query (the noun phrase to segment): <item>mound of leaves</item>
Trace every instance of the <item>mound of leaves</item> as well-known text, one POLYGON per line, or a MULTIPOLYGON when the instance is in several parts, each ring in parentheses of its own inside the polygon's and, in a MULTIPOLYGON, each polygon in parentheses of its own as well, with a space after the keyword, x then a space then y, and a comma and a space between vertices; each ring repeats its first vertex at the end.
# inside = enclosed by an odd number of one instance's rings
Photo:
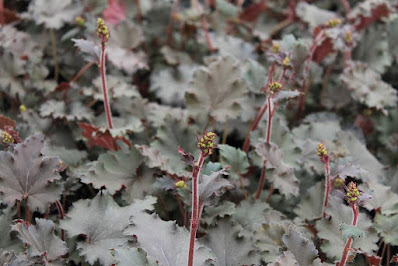
POLYGON ((188 265, 193 191, 192 173, 200 171, 197 190, 200 218, 195 240, 193 265, 336 265, 344 255, 346 243, 351 242, 348 259, 349 265, 392 265, 398 258, 398 3, 389 0, 245 1, 87 0, 0 1, 0 111, 0 265, 188 265), (216 150, 206 150, 206 159, 199 170, 196 160, 203 155, 200 139, 204 132, 216 132, 216 150), (351 181, 359 188, 357 225, 353 221, 353 204, 346 190, 351 181), (108 32, 98 32, 97 18, 104 18, 108 32), (326 149, 316 154, 320 142, 326 149), (110 115, 114 121, 111 128, 107 122, 110 115), (104 78, 108 95, 104 99, 104 78), (104 107, 108 101, 110 105, 110 114, 104 107))

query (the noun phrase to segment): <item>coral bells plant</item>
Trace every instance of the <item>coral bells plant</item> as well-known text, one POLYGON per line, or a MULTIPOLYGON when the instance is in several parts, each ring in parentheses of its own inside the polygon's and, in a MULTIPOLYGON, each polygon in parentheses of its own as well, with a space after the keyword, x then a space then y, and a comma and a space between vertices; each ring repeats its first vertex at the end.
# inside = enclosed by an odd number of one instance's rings
POLYGON ((391 0, 320 0, 316 1, 214 0, 62 0, 0 1, 0 258, 0 265, 206 265, 210 266, 239 265, 390 265, 398 261, 398 78, 398 2, 391 0))

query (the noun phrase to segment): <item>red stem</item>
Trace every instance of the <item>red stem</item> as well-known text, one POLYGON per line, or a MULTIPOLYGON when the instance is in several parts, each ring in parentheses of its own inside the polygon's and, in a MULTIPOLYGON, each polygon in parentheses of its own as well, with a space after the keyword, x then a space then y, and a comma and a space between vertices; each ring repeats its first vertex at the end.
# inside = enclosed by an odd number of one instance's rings
POLYGON ((328 197, 330 193, 331 188, 330 175, 330 166, 329 168, 330 160, 328 156, 327 159, 325 163, 325 172, 326 170, 325 177, 325 190, 323 207, 322 212, 322 218, 324 219, 326 218, 326 214, 325 210, 327 206, 328 202, 328 197))
MULTIPOLYGON (((65 215, 64 210, 62 206, 62 205, 58 199, 56 202, 56 204, 59 214, 60 221, 61 220, 63 220, 65 215)), ((65 234, 63 229, 61 229, 61 240, 64 241, 65 239, 65 234)))
MULTIPOLYGON (((353 242, 353 238, 351 236, 347 241, 343 251, 343 254, 341 259, 339 263, 338 262, 338 266, 345 266, 347 261, 352 242, 353 242)), ((354 203, 349 204, 351 205, 353 213, 353 218, 352 225, 356 227, 357 225, 359 214, 359 206, 354 203)))
POLYGON ((257 190, 257 192, 255 196, 256 199, 259 199, 260 198, 266 177, 266 165, 265 167, 266 162, 264 160, 262 169, 261 174, 261 175, 259 183, 257 190))
POLYGON ((4 7, 3 0, 0 0, 0 19, 2 27, 4 27, 5 23, 4 12, 4 7))
MULTIPOLYGON (((204 16, 201 16, 201 25, 204 31, 206 39, 207 44, 210 51, 210 52, 214 52, 214 48, 212 44, 211 40, 209 36, 208 29, 204 16)), ((200 12, 201 10, 198 0, 193 0, 193 6, 194 4, 196 10, 200 12)))
POLYGON ((272 101, 271 97, 268 97, 267 101, 268 103, 268 115, 267 132, 267 136, 266 143, 268 144, 270 143, 271 131, 272 125, 273 111, 270 109, 272 108, 271 105, 272 101))
MULTIPOLYGON (((309 72, 312 59, 315 51, 318 45, 321 41, 323 41, 324 34, 327 30, 323 29, 316 35, 313 43, 310 49, 310 56, 306 59, 305 64, 305 66, 303 76, 303 80, 301 88, 301 92, 305 92, 306 88, 306 81, 308 77, 309 72)), ((305 108, 305 95, 300 95, 299 98, 299 106, 298 111, 296 116, 296 120, 299 120, 305 108)))
POLYGON ((346 15, 351 12, 350 5, 347 0, 341 0, 342 3, 346 11, 346 15))
POLYGON ((174 24, 175 20, 174 17, 178 11, 179 1, 180 0, 175 0, 173 4, 172 9, 170 15, 170 22, 169 22, 167 34, 168 36, 167 42, 168 46, 172 47, 173 39, 173 32, 174 24))
POLYGON ((249 149, 250 145, 250 136, 252 131, 256 130, 258 125, 262 118, 267 108, 267 102, 265 102, 265 103, 259 110, 257 114, 256 118, 251 127, 249 132, 246 136, 242 150, 247 153, 249 149))
POLYGON ((113 127, 112 116, 109 101, 108 96, 108 92, 106 80, 105 58, 105 45, 102 45, 101 55, 100 64, 100 70, 102 82, 104 99, 104 105, 107 118, 108 126, 111 130, 113 127))
POLYGON ((193 266, 194 254, 194 249, 195 239, 199 221, 199 204, 198 185, 198 181, 200 172, 204 162, 205 156, 203 156, 202 152, 201 152, 197 165, 198 166, 194 166, 192 177, 192 212, 191 216, 190 237, 190 242, 189 251, 188 266, 193 266))
POLYGON ((70 80, 70 83, 74 82, 81 77, 84 73, 86 71, 93 65, 94 65, 94 62, 89 62, 70 80))

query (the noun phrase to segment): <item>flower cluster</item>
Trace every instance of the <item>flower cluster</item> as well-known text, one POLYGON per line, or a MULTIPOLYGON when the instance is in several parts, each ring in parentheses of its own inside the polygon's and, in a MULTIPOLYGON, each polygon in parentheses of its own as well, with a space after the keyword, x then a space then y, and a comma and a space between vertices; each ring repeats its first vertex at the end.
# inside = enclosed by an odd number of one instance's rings
POLYGON ((288 67, 290 64, 290 58, 287 56, 283 59, 282 63, 284 67, 288 67))
POLYGON ((282 88, 282 84, 278 82, 273 82, 269 84, 269 91, 270 95, 273 95, 279 92, 282 88))
POLYGON ((337 18, 333 18, 335 19, 330 19, 330 20, 326 22, 325 26, 328 28, 333 28, 341 24, 341 20, 337 18))
POLYGON ((325 146, 321 143, 319 143, 317 147, 317 155, 321 158, 325 156, 327 156, 327 154, 328 154, 325 146))
POLYGON ((333 185, 335 188, 339 188, 343 186, 344 182, 344 180, 342 178, 338 177, 336 177, 333 181, 333 185))
POLYGON ((79 16, 75 18, 75 22, 78 26, 83 27, 85 23, 85 19, 83 17, 79 16))
POLYGON ((356 203, 360 194, 360 193, 357 188, 355 183, 354 182, 350 182, 346 190, 347 190, 346 197, 347 201, 349 204, 354 203, 356 203))
POLYGON ((5 131, 2 131, 2 142, 5 144, 14 143, 14 137, 13 139, 12 135, 5 131))
POLYGON ((350 45, 353 43, 353 36, 351 31, 347 30, 345 33, 345 35, 344 39, 347 44, 350 45))
POLYGON ((280 44, 278 42, 274 42, 272 46, 271 51, 274 53, 279 53, 280 51, 280 44))
POLYGON ((108 28, 105 24, 105 22, 102 18, 98 18, 97 23, 97 36, 100 37, 102 45, 106 45, 108 41, 110 36, 108 28))
POLYGON ((175 183, 176 188, 184 189, 188 187, 187 186, 186 183, 182 180, 179 181, 175 183))
POLYGON ((212 154, 212 151, 215 147, 214 141, 215 141, 216 134, 212 132, 210 132, 203 134, 203 135, 198 141, 197 147, 200 149, 204 157, 212 154))

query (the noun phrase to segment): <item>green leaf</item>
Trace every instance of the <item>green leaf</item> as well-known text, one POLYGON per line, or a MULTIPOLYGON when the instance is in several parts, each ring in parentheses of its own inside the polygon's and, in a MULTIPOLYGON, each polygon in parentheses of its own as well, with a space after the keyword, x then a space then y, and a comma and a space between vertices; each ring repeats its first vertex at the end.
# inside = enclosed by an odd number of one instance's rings
MULTIPOLYGON (((15 251, 18 250, 18 246, 19 242, 11 236, 11 222, 13 221, 13 217, 16 213, 15 209, 11 207, 7 207, 7 208, 0 210, 0 230, 1 234, 0 243, 0 248, 4 248, 15 251)), ((2 265, 1 262, 0 265, 2 265)))
POLYGON ((46 145, 42 151, 44 155, 49 156, 54 156, 58 155, 60 158, 62 162, 62 164, 75 167, 80 164, 82 164, 87 157, 88 155, 86 151, 82 151, 77 149, 72 149, 66 148, 62 146, 46 145))
POLYGON ((74 45, 79 48, 80 52, 81 52, 83 57, 87 62, 91 62, 97 64, 101 61, 100 60, 101 48, 100 47, 89 40, 79 39, 73 39, 71 40, 75 43, 74 45))
POLYGON ((36 24, 45 24, 46 28, 60 29, 65 23, 70 22, 78 15, 82 12, 83 6, 79 4, 72 3, 72 0, 54 0, 49 2, 45 0, 35 0, 30 3, 27 16, 29 16, 35 20, 36 24))
POLYGON ((221 158, 221 163, 225 168, 225 166, 229 166, 229 173, 232 179, 239 179, 239 175, 242 174, 246 173, 250 165, 248 161, 247 154, 241 150, 228 145, 223 144, 219 144, 218 147, 220 152, 221 158))
POLYGON ((273 184, 275 188, 279 189, 282 194, 288 197, 294 195, 298 195, 299 191, 299 181, 296 177, 291 167, 283 162, 283 154, 281 150, 279 150, 278 146, 272 143, 268 144, 264 142, 261 142, 256 145, 256 152, 266 163, 266 167, 267 169, 271 168, 274 169, 273 173, 270 179, 273 184))
POLYGON ((266 222, 265 213, 268 213, 271 208, 268 204, 263 202, 255 201, 244 200, 239 203, 236 207, 236 212, 233 216, 236 221, 244 227, 247 231, 252 231, 255 225, 260 225, 266 222))
POLYGON ((257 57, 254 46, 250 43, 243 40, 239 38, 229 35, 210 33, 210 38, 214 47, 214 48, 218 49, 219 55, 226 57, 231 56, 239 61, 243 61, 249 59, 256 59, 257 57))
POLYGON ((207 245, 215 254, 217 259, 218 265, 222 266, 237 265, 260 265, 261 257, 256 247, 254 246, 251 234, 247 232, 238 224, 233 223, 230 219, 222 219, 217 222, 217 226, 209 229, 206 237, 203 243, 207 245))
POLYGON ((115 26, 110 26, 111 36, 108 43, 110 46, 115 45, 125 49, 136 49, 145 39, 141 27, 135 24, 129 20, 125 20, 115 26))
MULTIPOLYGON (((145 212, 139 212, 132 215, 130 219, 130 225, 124 232, 125 235, 135 235, 138 241, 138 245, 147 252, 148 256, 152 257, 157 260, 159 265, 184 265, 188 262, 189 244, 189 233, 185 228, 177 226, 175 222, 162 220, 155 214, 151 215, 145 212)), ((217 265, 215 262, 215 257, 209 248, 202 245, 196 240, 195 248, 194 265, 217 265)))
POLYGON ((144 147, 140 148, 142 154, 150 160, 147 163, 149 167, 158 167, 172 174, 176 174, 182 176, 187 176, 191 174, 189 171, 185 170, 187 166, 182 161, 179 153, 178 152, 178 147, 182 147, 185 152, 196 155, 199 151, 196 146, 196 139, 195 135, 196 127, 186 125, 180 120, 174 119, 170 117, 166 117, 166 121, 165 125, 159 127, 156 136, 156 140, 150 144, 150 148, 144 147))
POLYGON ((325 188, 324 181, 319 182, 308 190, 307 194, 302 198, 300 202, 297 206, 294 211, 302 220, 313 220, 321 217, 322 215, 323 200, 325 188))
MULTIPOLYGON (((334 196, 330 194, 328 204, 326 208, 326 214, 331 217, 328 219, 318 220, 316 223, 316 228, 318 231, 318 236, 325 240, 321 246, 322 251, 326 253, 328 257, 335 261, 340 259, 342 255, 345 243, 345 242, 339 233, 341 223, 352 224, 352 211, 351 207, 344 204, 342 199, 334 196)), ((352 248, 361 250, 365 252, 370 253, 377 249, 377 243, 379 239, 375 231, 372 227, 372 223, 369 217, 365 213, 360 213, 358 220, 358 228, 367 234, 366 238, 359 238, 353 241, 352 248)))
POLYGON ((283 243, 282 240, 283 236, 287 231, 289 224, 287 223, 281 223, 271 222, 269 223, 265 223, 261 225, 257 225, 254 229, 254 233, 253 231, 256 246, 262 251, 264 252, 263 256, 263 260, 267 262, 274 261, 278 256, 283 247, 283 243))
POLYGON ((343 179, 344 180, 349 176, 351 177, 358 178, 366 171, 362 169, 362 168, 358 166, 353 164, 348 160, 343 159, 339 159, 334 163, 332 164, 330 172, 330 177, 333 178, 339 177, 343 179))
POLYGON ((205 206, 210 206, 214 204, 214 198, 219 197, 224 194, 226 190, 234 188, 229 181, 219 176, 228 174, 225 169, 221 170, 213 173, 209 175, 201 175, 199 179, 199 187, 198 191, 199 197, 199 201, 205 206))
POLYGON ((169 68, 162 70, 158 72, 154 72, 151 76, 151 84, 150 91, 155 92, 157 97, 165 104, 172 104, 181 106, 184 102, 184 95, 189 85, 192 75, 197 68, 197 65, 192 64, 190 65, 183 64, 178 66, 175 68, 169 68))
POLYGON ((289 251, 285 251, 283 254, 278 257, 274 263, 271 263, 267 265, 270 266, 281 266, 288 265, 295 266, 299 266, 299 264, 292 253, 289 251))
POLYGON ((137 170, 143 161, 142 157, 137 150, 133 148, 134 149, 126 150, 122 149, 116 152, 110 151, 99 156, 98 160, 94 162, 92 166, 81 174, 81 181, 87 184, 92 183, 94 188, 99 189, 104 186, 112 195, 124 187, 128 188, 134 186, 135 182, 140 180, 137 177, 137 170))
POLYGON ((381 236, 385 242, 390 244, 394 246, 398 244, 398 214, 392 215, 393 216, 388 216, 378 213, 375 218, 373 227, 374 227, 381 236))
POLYGON ((398 99, 396 90, 389 84, 383 81, 380 75, 374 71, 365 63, 352 61, 345 69, 341 77, 343 82, 351 92, 352 98, 367 106, 381 111, 385 114, 387 114, 387 107, 395 107, 398 99))
POLYGON ((342 225, 341 223, 342 236, 344 240, 348 240, 347 239, 352 237, 353 239, 360 238, 360 237, 364 238, 366 237, 366 233, 362 230, 357 227, 352 225, 348 225, 343 223, 342 225))
POLYGON ((94 116, 91 110, 87 107, 80 101, 76 101, 72 102, 68 105, 63 101, 49 100, 40 106, 40 115, 44 117, 51 117, 54 119, 65 119, 70 122, 77 121, 91 121, 94 116))
POLYGON ((385 25, 379 24, 373 24, 367 28, 353 52, 353 60, 361 61, 365 63, 373 70, 381 74, 385 72, 386 68, 390 67, 392 63, 393 59, 389 52, 388 35, 387 30, 385 25))
POLYGON ((78 201, 73 204, 73 208, 67 213, 67 219, 61 220, 60 227, 65 230, 69 237, 81 235, 85 235, 85 241, 81 241, 76 244, 80 255, 85 257, 86 261, 93 265, 98 260, 101 264, 108 265, 113 264, 113 258, 109 250, 125 244, 130 240, 123 234, 123 230, 129 225, 129 217, 144 210, 152 210, 156 199, 152 197, 148 197, 143 200, 137 200, 131 205, 124 207, 120 207, 109 194, 107 191, 101 191, 91 200, 87 199, 78 201))
POLYGON ((65 260, 61 257, 68 252, 68 249, 65 242, 58 237, 54 235, 55 225, 52 221, 43 219, 36 218, 36 225, 32 225, 20 220, 16 220, 16 224, 12 225, 12 230, 17 231, 20 239, 24 243, 29 246, 28 253, 30 257, 37 257, 39 261, 43 261, 46 265, 57 264, 61 264, 65 260))
POLYGON ((154 266, 158 265, 155 261, 148 259, 146 253, 142 249, 133 247, 119 247, 117 248, 116 248, 111 251, 113 256, 115 260, 115 265, 120 266, 129 266, 133 265, 142 266, 154 266))
POLYGON ((318 26, 325 25, 328 21, 332 19, 337 18, 337 13, 333 12, 323 9, 320 8, 315 5, 304 2, 299 2, 297 5, 296 10, 297 16, 303 21, 307 23, 310 27, 310 28, 314 28, 318 26))
POLYGON ((315 247, 313 243, 302 235, 292 224, 287 231, 283 236, 282 241, 286 246, 294 255, 299 265, 312 265, 314 261, 318 258, 318 252, 315 247))
POLYGON ((35 134, 27 139, 22 143, 15 145, 11 151, 0 151, 0 190, 3 202, 11 205, 15 204, 16 200, 22 201, 27 198, 28 207, 32 211, 38 210, 43 213, 46 211, 50 204, 58 200, 62 192, 62 185, 52 182, 61 178, 58 172, 60 162, 58 157, 48 157, 42 155, 42 150, 44 146, 44 136, 41 134, 35 134))
POLYGON ((201 224, 206 224, 210 226, 214 226, 216 225, 219 218, 223 218, 227 216, 232 216, 236 211, 235 204, 229 201, 224 201, 220 203, 220 204, 212 206, 208 206, 208 207, 204 209, 204 212, 200 220, 201 224))
POLYGON ((249 90, 254 93, 258 94, 262 93, 262 88, 266 85, 267 77, 267 72, 265 68, 255 60, 249 59, 246 63, 245 61, 244 70, 242 76, 246 81, 248 85, 249 90))
POLYGON ((367 184, 363 184, 359 186, 362 191, 372 190, 372 199, 367 202, 364 207, 370 211, 373 210, 380 212, 385 215, 389 215, 398 213, 398 194, 391 192, 391 187, 375 182, 371 182, 367 184))
POLYGON ((193 75, 193 79, 190 87, 185 95, 186 103, 189 113, 194 116, 210 116, 220 122, 224 122, 228 119, 232 119, 238 117, 240 114, 242 102, 246 93, 246 86, 245 81, 239 76, 241 76, 238 62, 232 57, 221 57, 209 64, 208 68, 201 68, 195 71, 193 75))
POLYGON ((28 260, 27 256, 23 254, 19 254, 17 257, 14 253, 15 252, 9 252, 5 250, 1 249, 0 250, 0 265, 9 266, 7 265, 14 266, 30 266, 34 264, 28 260))

